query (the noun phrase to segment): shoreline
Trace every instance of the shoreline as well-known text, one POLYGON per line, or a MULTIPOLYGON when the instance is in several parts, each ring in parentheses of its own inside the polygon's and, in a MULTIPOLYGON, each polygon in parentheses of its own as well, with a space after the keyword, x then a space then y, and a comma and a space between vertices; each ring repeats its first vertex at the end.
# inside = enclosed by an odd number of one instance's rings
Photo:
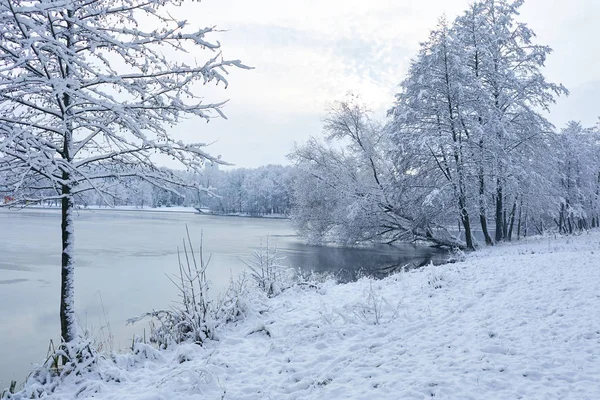
MULTIPOLYGON (((78 377, 64 376, 49 398, 135 399, 140 398, 166 399, 225 398, 231 399, 286 398, 318 399, 327 398, 373 398, 384 399, 437 397, 442 398, 514 398, 575 399, 600 397, 600 364, 596 350, 600 339, 598 320, 590 317, 600 309, 600 231, 596 230, 576 236, 544 236, 496 246, 467 254, 464 260, 438 266, 430 265, 379 280, 363 278, 354 283, 336 284, 330 281, 293 287, 270 299, 254 289, 239 299, 244 307, 244 318, 221 326, 216 333, 218 340, 209 340, 202 346, 185 343, 161 351, 142 343, 137 344, 133 352, 100 357, 91 370, 78 377)), ((34 381, 24 387, 34 389, 34 381)))
MULTIPOLYGON (((222 213, 205 212, 201 211, 197 208, 193 207, 184 207, 180 206, 168 207, 152 207, 142 208, 134 206, 118 206, 114 207, 92 206, 85 206, 75 205, 75 211, 100 211, 123 212, 144 212, 167 213, 194 214, 209 216, 226 217, 254 218, 273 219, 290 220, 291 217, 277 214, 258 215, 246 214, 228 213, 220 214, 222 213)), ((60 207, 32 205, 31 206, 19 207, 15 206, 11 207, 0 207, 0 209, 13 210, 21 211, 22 210, 37 210, 60 211, 60 207)))

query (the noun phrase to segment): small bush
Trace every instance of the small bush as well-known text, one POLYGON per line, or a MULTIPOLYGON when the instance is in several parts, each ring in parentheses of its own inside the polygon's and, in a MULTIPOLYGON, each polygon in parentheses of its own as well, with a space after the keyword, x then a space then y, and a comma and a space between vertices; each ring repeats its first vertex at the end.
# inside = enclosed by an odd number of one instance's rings
POLYGON ((12 383, 8 391, 3 392, 0 398, 14 400, 43 398, 51 395, 65 379, 71 376, 79 376, 92 371, 98 360, 98 355, 89 339, 81 337, 72 342, 64 342, 56 349, 52 341, 50 341, 47 358, 45 362, 34 370, 27 379, 23 389, 15 393, 16 382, 12 383))
POLYGON ((181 304, 165 310, 154 310, 137 317, 129 319, 128 323, 134 323, 146 318, 150 318, 158 321, 159 325, 151 325, 150 342, 155 343, 161 348, 165 348, 174 343, 181 343, 185 341, 190 341, 201 345, 205 340, 213 338, 215 325, 214 320, 214 311, 208 297, 209 283, 206 276, 206 270, 210 262, 210 256, 206 261, 203 252, 203 240, 201 236, 199 252, 194 251, 188 228, 186 224, 186 236, 183 240, 183 254, 177 248, 179 274, 168 278, 179 289, 182 300, 181 304))
POLYGON ((445 280, 444 273, 437 267, 432 263, 429 264, 428 270, 426 274, 426 278, 428 286, 434 289, 442 289, 445 284, 445 280))
POLYGON ((9 397, 10 396, 15 393, 16 386, 17 382, 13 380, 12 380, 10 384, 9 388, 5 389, 0 395, 0 399, 8 399, 9 397))
POLYGON ((174 343, 191 342, 201 345, 207 340, 215 338, 217 328, 221 325, 245 318, 250 311, 248 284, 248 278, 246 274, 241 274, 237 279, 231 278, 230 284, 226 291, 215 301, 209 299, 209 291, 210 287, 206 272, 211 258, 205 259, 203 251, 203 237, 201 237, 199 251, 194 251, 189 231, 186 225, 186 237, 183 241, 182 253, 178 247, 178 255, 179 273, 168 278, 178 288, 182 302, 169 309, 151 311, 134 318, 129 319, 127 323, 134 323, 146 318, 151 318, 149 341, 156 344, 163 349, 174 343))
POLYGON ((251 308, 248 284, 248 277, 246 273, 242 273, 235 279, 231 277, 229 286, 225 292, 218 299, 214 312, 215 319, 218 325, 230 323, 243 319, 248 316, 251 308))
POLYGON ((391 303, 388 299, 381 295, 375 290, 371 280, 368 291, 365 294, 365 301, 351 304, 344 306, 343 311, 336 311, 345 321, 355 323, 361 323, 369 325, 378 325, 391 322, 397 318, 400 307, 400 301, 396 304, 391 303))
POLYGON ((464 251, 458 248, 453 248, 449 253, 449 257, 447 261, 448 263, 452 263, 463 262, 466 260, 466 255, 464 251))
POLYGON ((277 244, 271 246, 269 237, 266 238, 266 246, 263 246, 262 241, 259 249, 254 251, 252 256, 241 260, 251 270, 250 274, 256 283, 259 289, 265 292, 268 297, 273 297, 279 294, 284 290, 294 285, 295 281, 295 271, 291 268, 280 263, 286 258, 277 255, 277 244))

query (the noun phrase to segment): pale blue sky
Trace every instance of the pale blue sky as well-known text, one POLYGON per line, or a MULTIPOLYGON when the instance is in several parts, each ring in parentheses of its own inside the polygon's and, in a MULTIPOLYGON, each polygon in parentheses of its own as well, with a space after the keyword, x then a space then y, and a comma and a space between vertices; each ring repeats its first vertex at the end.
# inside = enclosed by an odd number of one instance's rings
MULTIPOLYGON (((416 54, 420 41, 425 40, 441 15, 445 13, 450 21, 469 5, 469 0, 252 0, 206 0, 187 6, 181 14, 197 25, 213 25, 229 31, 218 34, 225 57, 239 59, 256 68, 251 71, 234 71, 230 77, 230 86, 226 91, 207 88, 206 100, 231 99, 225 110, 229 120, 200 124, 186 121, 176 128, 179 133, 199 141, 218 141, 209 148, 211 153, 222 155, 224 159, 237 165, 252 167, 269 163, 287 163, 285 156, 291 149, 294 141, 301 142, 321 132, 321 119, 328 104, 343 97, 350 90, 360 93, 369 106, 382 116, 391 105, 396 87, 405 76, 410 59, 416 54)), ((572 92, 569 98, 560 100, 549 119, 559 127, 570 119, 580 120, 586 125, 593 125, 599 116, 600 80, 600 47, 597 42, 598 30, 594 16, 600 15, 600 0, 526 0, 521 17, 538 35, 538 43, 551 46, 555 50, 547 61, 546 76, 553 81, 562 83, 572 92)))

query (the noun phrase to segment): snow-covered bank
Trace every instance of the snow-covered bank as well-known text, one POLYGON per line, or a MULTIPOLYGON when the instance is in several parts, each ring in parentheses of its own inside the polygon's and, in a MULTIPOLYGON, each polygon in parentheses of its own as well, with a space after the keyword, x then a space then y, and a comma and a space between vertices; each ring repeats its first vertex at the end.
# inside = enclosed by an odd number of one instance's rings
MULTIPOLYGON (((116 206, 112 207, 106 206, 86 206, 76 205, 76 210, 105 211, 125 211, 148 212, 194 213, 198 213, 197 209, 193 207, 176 206, 170 207, 149 207, 127 206, 116 206)), ((25 208, 37 209, 60 210, 60 206, 48 205, 29 205, 25 208)))
POLYGON ((253 214, 240 212, 230 213, 213 212, 209 210, 199 209, 201 208, 195 208, 200 214, 216 216, 233 217, 259 218, 276 219, 290 219, 290 216, 286 214, 253 214))
MULTIPOLYGON (((277 219, 289 219, 290 217, 285 214, 260 214, 238 213, 226 213, 212 212, 208 210, 195 207, 179 206, 157 207, 122 206, 90 206, 76 205, 76 210, 105 211, 120 211, 143 212, 176 213, 189 213, 213 216, 236 217, 256 218, 277 219)), ((39 205, 35 204, 26 206, 27 209, 60 210, 60 206, 54 205, 39 205)))
POLYGON ((543 238, 490 248, 468 256, 466 261, 437 267, 432 266, 376 281, 366 279, 346 285, 324 284, 320 289, 294 288, 272 299, 256 296, 251 303, 252 312, 245 321, 229 325, 219 332, 219 341, 209 341, 204 348, 189 344, 158 352, 148 345, 138 344, 135 355, 118 355, 111 359, 102 359, 93 371, 82 376, 69 375, 50 398, 141 399, 150 400, 193 399, 453 399, 600 399, 600 231, 574 237, 543 238))

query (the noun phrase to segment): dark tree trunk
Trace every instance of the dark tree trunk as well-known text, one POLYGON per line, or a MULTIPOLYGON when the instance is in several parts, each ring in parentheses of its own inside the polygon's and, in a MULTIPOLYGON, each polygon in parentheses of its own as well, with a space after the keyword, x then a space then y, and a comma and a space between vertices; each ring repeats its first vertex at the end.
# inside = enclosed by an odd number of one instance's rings
POLYGON ((485 240, 486 245, 493 245, 493 241, 489 234, 488 230, 486 213, 485 198, 484 199, 485 193, 485 183, 482 169, 480 169, 479 174, 479 212, 480 222, 483 233, 485 240))
POLYGON ((470 222, 470 218, 468 212, 466 208, 466 199, 464 195, 465 194, 461 194, 459 198, 459 206, 461 214, 461 219, 463 226, 465 230, 465 239, 466 245, 468 250, 474 250, 474 246, 471 227, 470 222))
MULTIPOLYGON (((61 207, 62 215, 61 224, 62 242, 61 275, 60 318, 61 328, 61 337, 66 342, 73 342, 77 337, 77 330, 74 307, 74 227, 72 214, 74 206, 70 171, 63 168, 62 177, 63 182, 61 189, 61 207)), ((73 136, 72 123, 70 119, 70 113, 71 97, 66 91, 62 97, 63 120, 66 128, 64 132, 62 154, 63 159, 69 163, 73 160, 72 148, 73 136)), ((67 26, 66 47, 71 49, 72 43, 71 31, 72 22, 68 21, 67 26)), ((70 66, 66 64, 64 74, 67 78, 70 74, 70 66)), ((73 18, 73 10, 66 10, 69 18, 73 18)))
POLYGON ((495 233, 495 238, 496 242, 502 241, 503 231, 503 196, 502 183, 499 177, 497 180, 496 197, 495 224, 496 222, 495 233))
POLYGON ((502 234, 503 240, 506 240, 507 238, 507 228, 508 226, 507 213, 506 209, 503 209, 503 227, 502 234))
POLYGON ((508 241, 512 241, 512 235, 514 224, 516 212, 517 201, 516 197, 510 214, 510 226, 508 232, 508 241))
MULTIPOLYGON (((73 218, 72 214, 73 208, 73 199, 71 193, 71 188, 67 185, 62 185, 62 220, 61 224, 62 240, 62 253, 61 286, 60 309, 61 337, 66 342, 72 342, 76 337, 76 325, 74 307, 74 273, 73 250, 74 243, 73 228, 73 218)), ((63 178, 66 182, 69 178, 67 173, 63 173, 63 178)))
POLYGON ((564 233, 566 232, 565 228, 565 224, 564 222, 565 218, 564 203, 561 203, 561 209, 560 209, 558 225, 559 229, 559 233, 564 233))
POLYGON ((520 240, 521 234, 521 227, 522 209, 523 204, 522 200, 521 200, 519 208, 519 212, 517 228, 517 240, 520 240))
POLYGON ((468 214, 464 216, 463 223, 465 227, 465 237, 467 248, 470 250, 474 250, 474 246, 472 234, 471 230, 470 221, 468 214))

